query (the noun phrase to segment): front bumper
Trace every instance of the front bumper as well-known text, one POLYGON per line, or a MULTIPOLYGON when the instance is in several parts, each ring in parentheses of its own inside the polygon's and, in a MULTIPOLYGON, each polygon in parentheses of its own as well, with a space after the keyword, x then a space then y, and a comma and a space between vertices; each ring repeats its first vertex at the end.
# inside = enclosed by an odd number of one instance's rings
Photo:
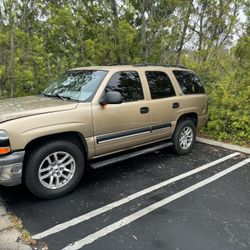
POLYGON ((22 180, 22 173, 23 163, 25 152, 26 151, 18 151, 6 156, 0 158, 0 185, 8 186, 12 186, 16 185, 21 184, 22 180))

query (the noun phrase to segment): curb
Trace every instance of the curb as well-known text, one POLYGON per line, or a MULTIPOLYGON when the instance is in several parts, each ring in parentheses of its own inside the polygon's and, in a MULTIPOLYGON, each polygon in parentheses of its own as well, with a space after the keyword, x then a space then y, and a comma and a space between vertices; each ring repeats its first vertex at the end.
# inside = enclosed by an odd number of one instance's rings
POLYGON ((196 140, 198 142, 207 144, 215 146, 221 147, 232 150, 238 151, 243 153, 250 154, 250 148, 240 146, 226 143, 221 142, 213 140, 200 137, 197 137, 196 140))
POLYGON ((21 242, 21 234, 17 229, 13 227, 13 223, 11 222, 9 213, 6 210, 4 203, 0 197, 0 245, 0 249, 9 250, 31 250, 32 248, 28 245, 25 244, 21 242))

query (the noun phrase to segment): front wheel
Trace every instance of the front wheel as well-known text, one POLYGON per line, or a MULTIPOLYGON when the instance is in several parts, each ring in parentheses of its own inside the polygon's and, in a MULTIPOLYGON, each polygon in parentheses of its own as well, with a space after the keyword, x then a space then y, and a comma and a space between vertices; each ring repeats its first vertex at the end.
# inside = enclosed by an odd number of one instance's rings
POLYGON ((53 198, 57 198, 66 194, 73 190, 76 186, 80 180, 83 174, 84 168, 84 158, 83 153, 79 147, 75 144, 73 142, 61 140, 55 140, 34 149, 30 153, 26 162, 26 165, 24 173, 24 180, 25 184, 30 191, 37 196, 41 198, 49 199, 53 198))
POLYGON ((173 146, 174 150, 177 154, 182 155, 189 153, 192 149, 195 142, 196 134, 196 129, 194 124, 193 121, 189 120, 182 120, 177 123, 177 125, 174 134, 172 138, 173 146))

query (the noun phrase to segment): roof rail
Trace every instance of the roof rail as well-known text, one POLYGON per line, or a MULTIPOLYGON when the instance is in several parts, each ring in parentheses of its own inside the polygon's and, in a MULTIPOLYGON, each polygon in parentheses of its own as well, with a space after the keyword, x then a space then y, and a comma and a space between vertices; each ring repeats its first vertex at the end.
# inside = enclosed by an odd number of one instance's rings
POLYGON ((129 64, 119 63, 115 63, 113 64, 107 64, 107 66, 121 66, 125 65, 125 66, 129 64))
POLYGON ((186 69, 188 68, 182 65, 174 64, 168 64, 170 65, 165 65, 165 67, 174 67, 186 69))
POLYGON ((175 64, 168 64, 170 65, 166 64, 153 64, 146 63, 142 64, 136 64, 132 66, 137 67, 141 67, 154 66, 169 67, 175 67, 179 68, 188 69, 184 66, 175 64))

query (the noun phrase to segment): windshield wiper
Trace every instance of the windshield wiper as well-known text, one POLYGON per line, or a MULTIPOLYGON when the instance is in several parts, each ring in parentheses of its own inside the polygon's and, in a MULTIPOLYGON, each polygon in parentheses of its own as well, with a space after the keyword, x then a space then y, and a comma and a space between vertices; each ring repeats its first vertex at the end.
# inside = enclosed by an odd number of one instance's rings
POLYGON ((55 94, 51 95, 53 94, 48 94, 42 93, 43 96, 50 97, 55 97, 60 99, 64 101, 66 100, 77 101, 79 100, 75 99, 74 99, 70 97, 64 96, 62 96, 58 94, 55 94))
POLYGON ((67 99, 62 96, 58 94, 51 95, 49 94, 42 93, 43 96, 50 97, 55 97, 60 99, 64 101, 66 101, 64 100, 67 99))
POLYGON ((56 97, 64 101, 66 100, 61 96, 58 94, 51 95, 49 94, 42 93, 43 96, 50 97, 56 97))

